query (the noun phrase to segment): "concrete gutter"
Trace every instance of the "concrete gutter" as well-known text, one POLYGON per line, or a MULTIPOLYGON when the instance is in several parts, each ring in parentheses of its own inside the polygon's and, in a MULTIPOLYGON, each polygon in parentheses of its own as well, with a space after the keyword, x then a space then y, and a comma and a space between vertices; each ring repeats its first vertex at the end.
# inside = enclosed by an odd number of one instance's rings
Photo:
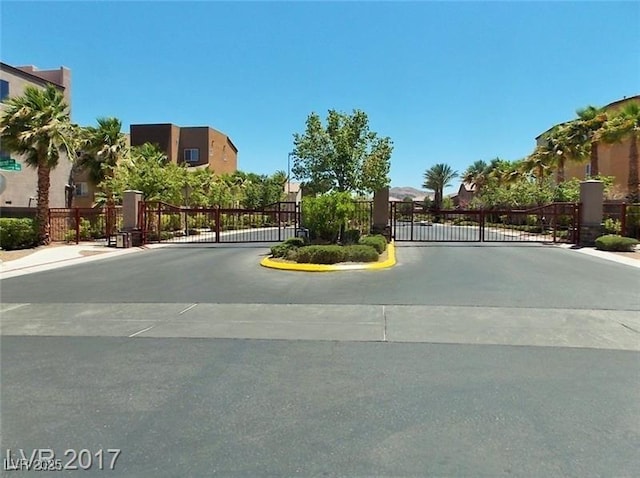
POLYGON ((393 267, 396 263, 395 246, 392 241, 387 247, 387 251, 388 257, 385 261, 372 263, 344 264, 314 264, 288 263, 275 261, 268 257, 263 259, 260 264, 264 267, 282 270, 309 272, 330 272, 360 270, 378 270, 393 267))

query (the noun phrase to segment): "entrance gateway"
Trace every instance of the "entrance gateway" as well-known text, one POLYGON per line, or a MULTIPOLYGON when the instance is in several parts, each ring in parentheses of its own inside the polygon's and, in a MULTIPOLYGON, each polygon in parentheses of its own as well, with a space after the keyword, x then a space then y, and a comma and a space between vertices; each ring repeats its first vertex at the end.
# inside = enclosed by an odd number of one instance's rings
POLYGON ((424 208, 421 202, 390 202, 389 209, 391 236, 398 242, 547 242, 575 244, 579 242, 580 220, 580 205, 575 203, 554 203, 527 209, 471 210, 444 210, 436 211, 424 208))
MULTIPOLYGON (((398 242, 535 242, 578 243, 580 227, 580 206, 575 203, 554 203, 529 209, 489 210, 445 210, 437 211, 426 209, 418 202, 399 202, 393 201, 388 203, 388 234, 398 242)), ((139 218, 143 242, 198 243, 219 243, 280 242, 295 236, 302 223, 300 204, 293 202, 279 202, 258 210, 240 209, 181 207, 159 202, 140 203, 139 218)), ((374 211, 374 201, 357 201, 357 218, 348 226, 368 233, 373 227, 374 211)))

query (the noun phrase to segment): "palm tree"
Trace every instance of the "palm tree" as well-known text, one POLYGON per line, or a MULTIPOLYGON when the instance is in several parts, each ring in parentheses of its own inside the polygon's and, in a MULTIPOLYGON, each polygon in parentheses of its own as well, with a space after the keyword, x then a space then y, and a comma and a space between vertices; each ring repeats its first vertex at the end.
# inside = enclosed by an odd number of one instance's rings
POLYGON ((598 145, 603 127, 607 120, 607 113, 602 109, 590 105, 577 111, 578 118, 573 124, 577 135, 577 139, 582 138, 585 142, 589 143, 590 163, 590 176, 599 176, 599 168, 598 145))
MULTIPOLYGON (((122 126, 121 120, 110 117, 108 118, 98 118, 98 127, 85 127, 81 134, 81 142, 82 150, 77 161, 79 170, 83 168, 88 171, 89 179, 94 185, 103 188, 108 188, 104 180, 112 176, 115 168, 121 162, 129 159, 129 152, 126 142, 126 136, 121 132, 122 126)), ((112 195, 110 191, 103 191, 110 202, 112 195)))
POLYGON ((532 174, 534 175, 539 186, 543 183, 544 179, 550 172, 552 167, 553 153, 546 145, 540 145, 535 148, 534 152, 525 158, 522 162, 520 172, 524 174, 532 174))
POLYGON ((471 165, 466 169, 462 176, 463 182, 471 186, 475 186, 476 190, 479 191, 485 183, 487 178, 488 166, 486 162, 482 160, 477 160, 471 165))
POLYGON ((516 162, 513 162, 496 157, 488 165, 485 173, 487 180, 494 180, 499 186, 509 186, 520 178, 521 174, 520 169, 520 163, 516 162))
POLYGON ((640 105, 636 103, 629 103, 616 115, 605 124, 600 134, 600 139, 607 143, 616 143, 628 138, 630 142, 629 148, 628 185, 628 197, 631 202, 638 202, 640 198, 638 170, 638 140, 640 137, 640 105))
POLYGON ((453 179, 457 177, 458 173, 452 169, 449 165, 443 163, 439 163, 424 172, 424 180, 423 187, 434 191, 434 207, 438 212, 442 206, 443 192, 444 188, 448 187, 453 179))
POLYGON ((565 166, 567 161, 571 160, 579 162, 583 161, 586 156, 586 147, 583 135, 577 129, 574 121, 557 125, 548 132, 544 134, 543 139, 545 142, 544 146, 550 151, 550 163, 556 170, 556 182, 559 184, 565 181, 565 166))
POLYGON ((37 169, 37 194, 36 221, 39 244, 50 244, 49 205, 50 173, 58 164, 61 155, 66 154, 68 158, 73 158, 75 154, 76 127, 71 124, 69 109, 61 91, 52 85, 48 85, 43 89, 27 86, 22 96, 10 98, 6 103, 6 108, 0 123, 0 139, 3 149, 11 153, 23 155, 26 165, 37 169))

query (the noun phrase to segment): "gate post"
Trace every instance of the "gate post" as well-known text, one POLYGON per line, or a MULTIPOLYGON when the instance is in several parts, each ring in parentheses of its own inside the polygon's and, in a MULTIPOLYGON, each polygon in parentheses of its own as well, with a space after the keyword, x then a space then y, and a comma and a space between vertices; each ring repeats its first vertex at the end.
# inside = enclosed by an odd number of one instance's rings
POLYGON ((592 180, 588 180, 580 182, 580 200, 581 206, 580 229, 580 245, 593 245, 596 238, 602 234, 603 209, 604 191, 604 185, 602 181, 592 180))
POLYGON ((142 201, 143 194, 141 191, 133 190, 127 190, 123 192, 123 232, 127 232, 131 233, 131 244, 134 246, 138 246, 142 245, 142 238, 139 226, 142 222, 139 216, 141 209, 140 204, 142 201))
POLYGON ((390 238, 390 231, 388 227, 389 223, 389 188, 385 188, 379 190, 374 193, 373 204, 373 223, 371 232, 377 234, 382 234, 386 236, 388 241, 390 238))

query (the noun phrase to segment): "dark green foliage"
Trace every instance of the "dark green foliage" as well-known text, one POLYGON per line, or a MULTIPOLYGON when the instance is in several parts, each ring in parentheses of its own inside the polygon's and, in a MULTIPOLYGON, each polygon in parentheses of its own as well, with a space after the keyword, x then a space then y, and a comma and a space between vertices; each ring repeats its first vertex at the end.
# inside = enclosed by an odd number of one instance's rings
POLYGON ((639 242, 639 241, 633 238, 619 236, 617 235, 607 235, 598 237, 595 241, 596 249, 607 251, 630 252, 634 251, 635 247, 639 242))
POLYGON ((290 251, 295 251, 305 245, 304 238, 290 238, 283 242, 272 247, 271 248, 271 255, 275 258, 288 258, 288 256, 294 256, 289 254, 290 251))
POLYGON ((346 255, 345 248, 337 245, 314 245, 297 249, 297 262, 300 263, 327 264, 333 264, 345 261, 346 259, 346 255))
POLYGON ((294 237, 286 240, 285 240, 283 244, 296 247, 301 247, 305 246, 305 242, 304 238, 298 237, 294 237))
POLYGON ((270 249, 272 257, 277 258, 284 257, 290 248, 289 246, 283 243, 273 246, 270 249))
POLYGON ((9 250, 30 248, 36 246, 38 242, 37 232, 35 226, 34 220, 29 218, 0 218, 0 246, 2 249, 9 250))
POLYGON ((381 254, 385 251, 387 246, 387 242, 386 238, 382 235, 369 235, 361 238, 359 242, 362 245, 368 245, 374 247, 379 254, 381 254))
POLYGON ((342 243, 345 245, 356 244, 359 242, 361 235, 360 231, 357 229, 349 229, 344 232, 344 235, 342 239, 342 243))
POLYGON ((350 245, 344 247, 346 254, 346 260, 353 262, 374 262, 378 261, 379 257, 377 250, 373 247, 369 245, 350 245))

